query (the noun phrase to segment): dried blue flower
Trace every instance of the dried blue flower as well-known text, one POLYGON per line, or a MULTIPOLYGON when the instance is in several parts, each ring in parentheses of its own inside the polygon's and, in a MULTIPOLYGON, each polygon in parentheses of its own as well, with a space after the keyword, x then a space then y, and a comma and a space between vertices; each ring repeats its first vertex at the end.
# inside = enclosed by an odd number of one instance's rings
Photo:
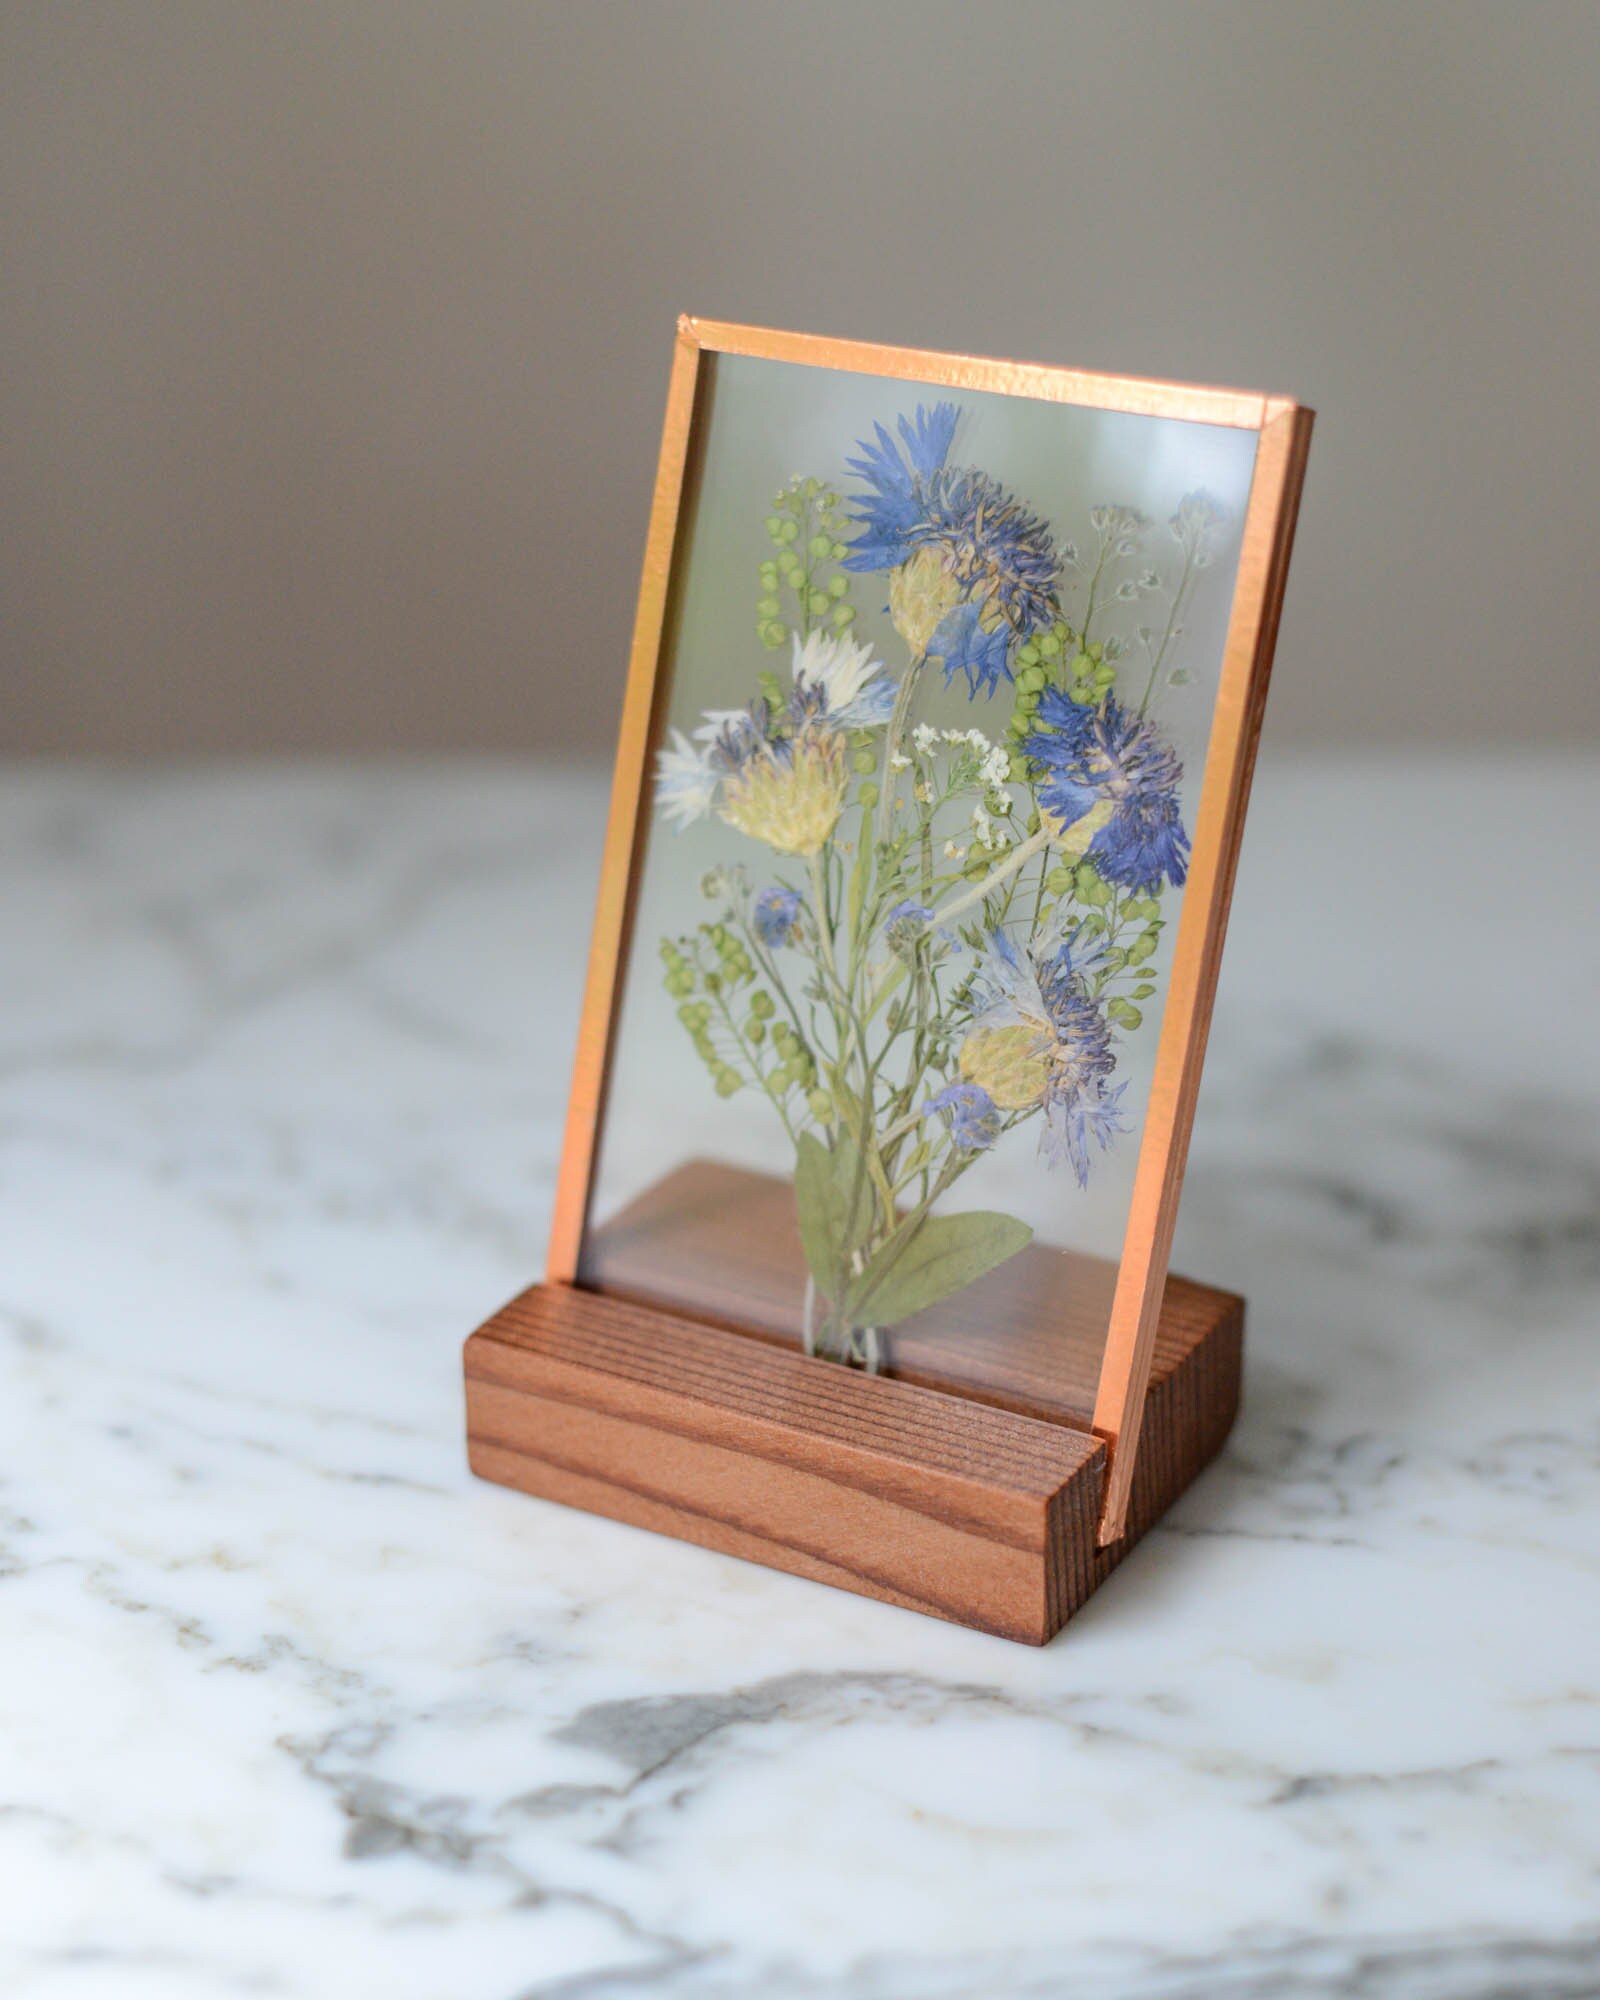
POLYGON ((770 949, 782 948, 794 943, 800 927, 802 903, 799 894, 793 890, 771 885, 757 894, 752 907, 751 920, 758 937, 770 949))
POLYGON ((942 1114, 947 1120, 952 1144, 956 1151, 969 1154, 986 1150, 993 1146, 1000 1135, 1002 1121, 1000 1109, 985 1089, 971 1082, 958 1082, 948 1086, 927 1100, 923 1107, 924 1115, 942 1114))
POLYGON ((1043 818, 1061 834, 1098 809, 1102 822, 1085 851, 1104 879, 1126 888, 1155 893, 1167 878, 1178 887, 1186 881, 1190 841, 1181 819, 1177 790, 1183 774, 1181 762, 1150 719, 1124 707, 1112 694, 1099 706, 1075 703, 1061 689, 1049 688, 1041 694, 1036 714, 1038 727, 1023 740, 1022 750, 1043 772, 1035 794, 1043 818))
POLYGON ((1115 1064, 1110 1025, 1087 981, 1103 954, 1103 946, 1078 951, 1078 934, 1062 942, 1053 954, 1021 953, 1004 932, 995 931, 971 987, 974 1021, 959 1054, 963 1077, 982 1086, 1002 1109, 1020 1111, 1042 1107, 1045 1118, 1039 1148, 1053 1164, 1069 1161, 1080 1185, 1087 1185, 1090 1161, 1087 1140, 1093 1137, 1103 1150, 1122 1127, 1118 1107, 1126 1086, 1108 1086, 1115 1064))
POLYGON ((900 446, 881 423, 875 426, 876 442, 860 440, 861 457, 847 462, 871 490, 854 511, 860 529, 843 561, 846 570, 890 572, 894 622, 915 650, 942 659, 947 683, 958 670, 967 674, 970 693, 992 692, 1001 674, 1012 678, 1011 653, 1030 635, 1057 617, 1059 564, 1049 529, 983 471, 946 465, 958 415, 955 405, 941 402, 930 412, 919 404, 914 421, 899 418, 900 446))

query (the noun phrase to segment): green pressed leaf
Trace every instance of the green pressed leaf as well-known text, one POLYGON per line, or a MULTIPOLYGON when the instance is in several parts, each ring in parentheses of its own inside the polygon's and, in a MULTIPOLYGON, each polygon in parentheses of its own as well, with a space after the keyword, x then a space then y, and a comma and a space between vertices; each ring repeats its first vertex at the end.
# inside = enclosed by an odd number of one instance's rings
POLYGON ((797 1138, 795 1186, 799 1230, 808 1266, 817 1285, 827 1296, 833 1296, 871 1199, 871 1187, 853 1139, 841 1132, 831 1149, 812 1133, 803 1131, 797 1138))
POLYGON ((1142 1023, 1143 1017, 1141 1011, 1129 1001, 1119 996, 1107 1001, 1106 1012, 1111 1019, 1130 1030, 1138 1028, 1142 1023))
POLYGON ((853 940, 859 935, 861 913, 871 874, 872 844, 864 835, 851 874, 848 897, 848 920, 849 934, 853 940))
POLYGON ((961 1290, 1026 1247, 1034 1234, 1029 1226, 1001 1213, 980 1211, 924 1220, 909 1236, 890 1243, 868 1264, 851 1287, 845 1303, 852 1319, 859 1325, 891 1326, 961 1290))
POLYGON ((862 1017, 864 1026, 869 1024, 908 976, 909 966, 905 960, 896 959, 862 1017))
POLYGON ((829 1064, 827 1071, 835 1102, 843 1123, 853 1132, 859 1130, 862 1124, 861 1101, 848 1082, 844 1068, 837 1064, 829 1064))

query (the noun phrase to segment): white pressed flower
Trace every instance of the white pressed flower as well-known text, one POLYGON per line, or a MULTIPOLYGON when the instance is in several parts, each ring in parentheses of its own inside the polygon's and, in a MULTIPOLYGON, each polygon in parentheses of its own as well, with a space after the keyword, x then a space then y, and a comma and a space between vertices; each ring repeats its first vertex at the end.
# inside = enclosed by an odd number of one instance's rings
MULTIPOLYGON (((753 727, 751 715, 747 709, 728 709, 704 710, 702 722, 693 731, 695 740, 709 744, 728 729, 738 735, 753 727)), ((673 735, 680 735, 675 729, 673 735)))
POLYGON ((919 754, 925 756, 931 755, 937 746, 940 739, 938 730, 927 724, 919 724, 913 729, 912 738, 914 747, 919 754))
POLYGON ((911 768, 911 759, 903 753, 896 752, 888 760, 889 768, 892 772, 901 773, 911 768))
POLYGON ((671 744, 657 752, 656 788, 660 810, 680 830, 709 813, 716 799, 719 780, 703 753, 679 729, 672 729, 671 744))
POLYGON ((802 698, 809 694, 821 696, 821 711, 828 721, 848 727, 866 727, 887 722, 894 708, 895 686, 867 644, 855 641, 846 632, 826 632, 818 628, 803 641, 794 635, 792 667, 795 690, 802 698))
POLYGON ((977 840, 987 850, 993 851, 1002 844, 988 812, 981 803, 973 808, 972 820, 977 840))

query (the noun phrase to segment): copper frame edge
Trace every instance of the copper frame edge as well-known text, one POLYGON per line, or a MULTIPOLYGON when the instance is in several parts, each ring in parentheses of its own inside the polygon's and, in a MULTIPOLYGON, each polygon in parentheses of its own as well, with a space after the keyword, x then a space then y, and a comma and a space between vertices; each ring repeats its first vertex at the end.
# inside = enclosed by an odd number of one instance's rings
POLYGON ((925 350, 743 325, 685 316, 680 321, 707 350, 903 379, 970 391, 1008 394, 1129 414, 1159 416, 1259 431, 1286 401, 1263 393, 1077 370, 1064 367, 925 350))
POLYGON ((626 967, 654 706, 698 382, 701 345, 687 316, 679 318, 631 646, 587 973, 553 1210, 545 1281, 572 1284, 577 1272, 590 1195, 598 1133, 603 1114, 616 1005, 626 967))
POLYGON ((1103 1547, 1123 1534, 1155 1342, 1276 638, 1314 413, 1284 398, 1271 398, 1272 414, 1262 429, 1246 515, 1179 930, 1092 1424, 1107 1446, 1109 1460, 1097 1539, 1103 1547))

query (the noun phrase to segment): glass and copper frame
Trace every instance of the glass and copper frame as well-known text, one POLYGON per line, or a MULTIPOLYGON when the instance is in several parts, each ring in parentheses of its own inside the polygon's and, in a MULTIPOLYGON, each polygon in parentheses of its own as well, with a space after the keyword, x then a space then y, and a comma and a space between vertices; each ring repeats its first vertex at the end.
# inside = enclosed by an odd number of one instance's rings
POLYGON ((1183 900, 1091 1424, 1110 1455, 1097 1536, 1105 1546, 1123 1531, 1190 1133, 1312 419, 1311 412, 1290 399, 889 347, 683 318, 679 325, 633 640, 574 1076, 553 1218, 546 1283, 563 1287, 578 1279, 649 799, 650 756, 660 731, 660 672, 693 442, 697 393, 709 357, 724 353, 904 380, 922 387, 988 392, 1256 432, 1258 438, 1183 900))

